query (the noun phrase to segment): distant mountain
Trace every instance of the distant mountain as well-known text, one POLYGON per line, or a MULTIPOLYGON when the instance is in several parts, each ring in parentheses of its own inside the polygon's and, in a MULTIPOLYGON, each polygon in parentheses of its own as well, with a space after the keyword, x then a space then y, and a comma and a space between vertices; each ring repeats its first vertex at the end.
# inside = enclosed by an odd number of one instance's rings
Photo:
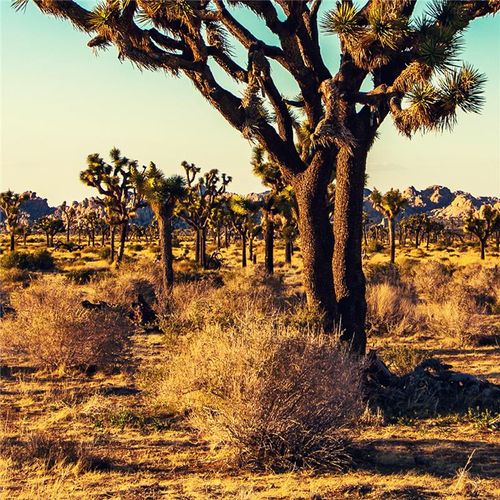
MULTIPOLYGON (((453 192, 445 186, 435 185, 419 191, 412 185, 402 191, 409 201, 399 218, 414 214, 426 213, 432 217, 447 221, 456 221, 464 218, 471 209, 475 210, 484 204, 490 204, 500 209, 500 198, 491 196, 476 197, 464 191, 457 191, 453 192)), ((22 204, 22 210, 28 213, 32 222, 43 216, 56 212, 59 208, 49 206, 47 200, 38 196, 36 192, 28 192, 30 198, 22 204)), ((364 197, 364 209, 368 214, 371 220, 379 223, 383 217, 373 208, 370 198, 371 190, 365 188, 364 197)), ((147 206, 138 210, 136 216, 131 222, 141 225, 146 225, 152 220, 153 216, 151 209, 147 206)), ((74 201, 72 204, 79 212, 99 207, 97 198, 91 197, 78 202, 74 201)), ((250 197, 255 200, 262 199, 266 192, 261 193, 250 193, 250 197)))
POLYGON ((23 202, 21 206, 21 210, 25 212, 30 216, 30 220, 34 221, 44 216, 49 215, 56 211, 56 207, 50 207, 47 200, 38 196, 36 192, 28 191, 29 199, 23 202))
MULTIPOLYGON (((408 200, 407 206, 401 214, 400 218, 415 214, 420 214, 425 213, 432 217, 446 221, 453 221, 464 218, 470 210, 477 210, 484 204, 490 204, 500 209, 500 198, 491 196, 489 197, 476 197, 464 191, 457 191, 453 192, 447 187, 438 185, 434 185, 420 191, 411 186, 402 191, 408 200)), ((371 190, 365 188, 364 206, 364 210, 368 213, 371 220, 378 222, 382 220, 382 216, 374 209, 370 199, 371 190)))

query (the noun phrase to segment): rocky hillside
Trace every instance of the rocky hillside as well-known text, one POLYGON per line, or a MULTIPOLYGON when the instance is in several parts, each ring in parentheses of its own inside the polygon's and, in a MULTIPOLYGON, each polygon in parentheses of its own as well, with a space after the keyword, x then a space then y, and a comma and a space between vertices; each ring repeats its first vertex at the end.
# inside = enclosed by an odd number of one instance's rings
MULTIPOLYGON (((409 201, 401 217, 417 213, 426 213, 434 217, 445 220, 454 221, 462 219, 470 209, 477 209, 484 204, 490 204, 500 209, 500 197, 476 197, 464 191, 457 191, 453 192, 447 187, 435 185, 419 191, 413 185, 405 189, 403 193, 409 201)), ((57 208, 49 206, 47 200, 40 197, 34 192, 29 192, 30 199, 23 203, 22 210, 28 213, 32 222, 43 216, 56 212, 57 208)), ((371 220, 375 222, 381 221, 381 215, 373 209, 370 199, 371 190, 365 188, 365 195, 364 210, 368 213, 371 220)), ((152 213, 150 207, 145 207, 138 210, 137 215, 133 222, 142 225, 148 224, 152 219, 152 213)), ((71 203, 80 212, 99 207, 97 201, 94 197, 71 203)), ((250 196, 254 199, 261 199, 264 193, 252 193, 250 196)))
MULTIPOLYGON (((402 214, 402 217, 418 213, 426 213, 433 217, 445 220, 456 220, 464 218, 469 211, 478 209, 482 204, 490 204, 500 208, 500 197, 476 197, 464 191, 458 191, 452 192, 449 188, 442 186, 434 185, 420 191, 411 186, 402 191, 405 196, 408 200, 407 206, 402 214)), ((370 200, 371 190, 365 189, 365 196, 364 209, 369 215, 370 219, 376 222, 382 220, 380 214, 374 210, 370 200)))

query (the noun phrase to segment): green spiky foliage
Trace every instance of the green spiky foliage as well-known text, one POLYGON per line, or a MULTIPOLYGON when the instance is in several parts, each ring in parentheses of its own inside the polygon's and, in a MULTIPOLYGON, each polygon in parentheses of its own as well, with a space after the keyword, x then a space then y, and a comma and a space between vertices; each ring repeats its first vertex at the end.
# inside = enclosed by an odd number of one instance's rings
POLYGON ((15 234, 20 222, 21 208, 22 203, 28 199, 29 197, 28 193, 23 193, 21 194, 15 193, 11 190, 7 190, 7 191, 0 193, 0 212, 3 213, 3 217, 6 229, 10 236, 10 251, 14 251, 15 247, 15 234))
POLYGON ((196 263, 205 269, 207 264, 206 251, 206 234, 212 217, 216 215, 214 210, 219 202, 223 199, 226 192, 227 185, 231 182, 232 178, 223 173, 221 174, 217 169, 213 169, 201 175, 201 169, 183 160, 182 165, 185 171, 187 194, 178 208, 176 213, 195 231, 196 239, 196 263))
POLYGON ((75 221, 77 214, 76 210, 72 205, 68 205, 65 200, 59 208, 61 213, 61 217, 65 223, 66 229, 66 240, 68 244, 70 241, 70 235, 71 229, 75 221))
POLYGON ((494 231, 498 230, 500 222, 500 210, 488 204, 484 204, 477 212, 471 210, 467 215, 464 222, 464 231, 472 234, 479 240, 480 244, 481 259, 485 260, 485 251, 487 244, 489 238, 494 231))
POLYGON ((44 216, 38 219, 37 220, 34 225, 35 230, 45 233, 46 239, 46 243, 47 247, 54 245, 54 236, 65 231, 65 227, 64 223, 61 219, 56 216, 52 216, 44 216))
POLYGON ((389 228, 390 260, 391 264, 394 264, 395 260, 395 220, 408 201, 399 190, 395 189, 390 190, 384 194, 381 193, 375 188, 370 195, 370 199, 374 208, 387 219, 389 228))
POLYGON ((102 197, 99 202, 104 209, 106 221, 111 227, 111 262, 114 262, 114 240, 116 227, 120 227, 120 236, 118 252, 115 260, 119 265, 123 257, 127 230, 129 222, 143 202, 142 196, 138 193, 132 178, 138 167, 137 161, 129 159, 121 154, 120 149, 114 148, 110 151, 111 162, 107 163, 97 152, 87 157, 88 168, 80 173, 80 180, 88 186, 95 188, 102 197))
MULTIPOLYGON (((432 0, 425 3, 430 6, 419 19, 415 18, 416 6, 425 0, 377 0, 326 2, 320 0, 288 1, 260 0, 107 0, 98 5, 81 1, 31 0, 45 13, 66 19, 92 37, 89 46, 93 48, 115 46, 119 59, 126 59, 143 69, 161 71, 189 78, 197 91, 243 136, 263 147, 276 163, 296 192, 302 233, 308 235, 302 246, 304 287, 309 306, 324 313, 326 330, 331 333, 335 322, 343 324, 343 338, 354 351, 364 352, 366 347, 365 320, 366 303, 361 254, 363 183, 368 153, 384 120, 390 116, 399 131, 409 137, 418 132, 449 130, 461 111, 477 112, 482 104, 484 79, 477 71, 459 64, 463 32, 475 20, 500 10, 499 0, 470 1, 432 0), (322 50, 321 30, 340 38, 341 60, 328 60, 332 51, 322 50), (332 237, 326 193, 334 171, 337 179, 332 237), (238 57, 231 55, 230 45, 238 46, 238 57), (291 99, 287 94, 290 88, 299 96, 291 99), (320 8, 323 4, 327 12, 323 20, 320 8), (240 15, 246 8, 252 15, 240 15)), ((14 6, 23 7, 25 0, 14 0, 14 6)))
POLYGON ((162 271, 162 283, 165 292, 169 293, 172 289, 174 282, 172 239, 172 219, 176 203, 187 195, 186 183, 184 178, 178 175, 167 177, 157 167, 152 161, 148 167, 139 172, 138 168, 133 171, 132 180, 136 187, 138 193, 144 197, 152 209, 158 222, 162 271))
POLYGON ((251 235, 259 224, 258 213, 262 206, 260 202, 248 197, 237 195, 232 195, 228 201, 228 206, 232 223, 233 226, 241 238, 242 246, 242 250, 241 263, 242 267, 246 267, 247 263, 247 243, 250 233, 251 235))

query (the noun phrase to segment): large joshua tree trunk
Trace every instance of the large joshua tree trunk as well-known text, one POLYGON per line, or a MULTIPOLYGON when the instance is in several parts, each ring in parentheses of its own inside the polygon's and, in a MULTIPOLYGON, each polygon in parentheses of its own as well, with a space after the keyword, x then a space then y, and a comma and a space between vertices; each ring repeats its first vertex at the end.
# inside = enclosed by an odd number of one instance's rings
POLYGON ((332 331, 336 317, 336 305, 332 269, 333 243, 333 233, 329 218, 326 196, 331 170, 332 160, 330 155, 318 155, 313 164, 301 174, 297 175, 293 181, 293 185, 298 205, 299 220, 300 246, 303 258, 303 278, 307 301, 309 308, 323 315, 325 332, 332 331))
POLYGON ((115 254, 115 239, 116 227, 117 226, 113 225, 110 230, 110 262, 112 263, 114 262, 115 254))
POLYGON ((366 349, 365 319, 366 315, 365 280, 362 268, 362 226, 363 198, 367 153, 367 149, 360 148, 353 151, 353 155, 339 154, 337 160, 334 220, 334 237, 335 241, 333 261, 333 270, 335 286, 335 293, 338 304, 338 312, 342 334, 342 339, 348 342, 352 351, 363 354, 366 349))
POLYGON ((11 252, 15 250, 15 235, 14 231, 11 231, 10 236, 10 250, 11 252))

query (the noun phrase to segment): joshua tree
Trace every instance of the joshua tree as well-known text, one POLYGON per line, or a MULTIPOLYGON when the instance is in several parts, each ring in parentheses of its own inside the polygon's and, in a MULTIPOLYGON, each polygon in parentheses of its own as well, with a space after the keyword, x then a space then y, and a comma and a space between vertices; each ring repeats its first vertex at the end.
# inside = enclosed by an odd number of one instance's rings
POLYGON ((67 204, 65 200, 60 207, 59 206, 62 218, 65 223, 66 229, 66 240, 68 244, 70 241, 70 232, 73 225, 77 216, 77 213, 74 207, 67 204))
MULTIPOLYGON (((463 33, 473 19, 496 12, 500 7, 498 0, 472 1, 432 1, 422 16, 414 17, 417 0, 369 0, 359 7, 349 0, 329 2, 323 15, 319 15, 322 0, 243 0, 236 2, 225 0, 105 0, 89 11, 76 1, 33 0, 42 12, 69 20, 76 28, 93 36, 88 45, 93 48, 116 46, 120 60, 128 59, 141 68, 184 74, 216 110, 245 137, 260 144, 278 165, 287 183, 293 185, 299 208, 299 224, 304 265, 304 285, 309 306, 323 313, 326 331, 332 331, 333 321, 340 319, 344 332, 343 337, 356 352, 365 352, 365 281, 362 269, 362 215, 364 183, 367 155, 385 118, 390 115, 399 131, 408 136, 420 131, 452 129, 458 109, 476 113, 481 109, 484 78, 470 66, 456 67, 463 33), (327 34, 335 34, 340 39, 341 61, 334 75, 320 45, 320 29, 327 34), (299 90, 297 98, 288 99, 277 86, 287 79, 273 79, 270 61, 283 67, 299 90), (334 170, 337 175, 333 234, 325 195, 334 170), (215 76, 217 68, 240 86, 242 98, 223 86, 215 76), (230 44, 234 40, 247 51, 247 65, 242 65, 233 55, 230 44), (249 18, 238 14, 245 8, 256 14, 264 26, 256 29, 254 22, 245 25, 249 18), (297 108, 303 115, 302 126, 297 126, 291 107, 297 108), (273 36, 261 37, 266 31, 273 36)), ((15 8, 23 8, 30 0, 14 0, 15 8)))
POLYGON ((165 177, 152 161, 148 168, 141 172, 137 170, 134 172, 133 179, 136 185, 138 193, 142 195, 149 204, 154 213, 158 223, 161 257, 162 279, 163 288, 166 293, 171 293, 174 282, 172 238, 172 226, 171 221, 176 203, 187 195, 187 191, 185 185, 185 181, 182 177, 178 176, 165 177))
POLYGON ((263 147, 257 146, 253 148, 252 162, 253 172, 261 178, 263 185, 271 189, 265 196, 262 203, 264 236, 265 248, 265 269, 267 274, 273 274, 274 270, 274 237, 275 225, 274 216, 276 216, 279 194, 285 187, 282 174, 278 165, 270 159, 263 147))
POLYGON ((45 233, 46 237, 46 244, 48 248, 54 245, 53 239, 56 234, 61 233, 65 231, 65 226, 62 220, 54 216, 44 216, 35 221, 35 228, 45 233))
POLYGON ((242 267, 246 267, 247 263, 247 242, 250 234, 251 234, 258 224, 256 219, 256 215, 261 207, 261 204, 247 197, 237 195, 233 195, 229 200, 229 206, 232 222, 234 227, 240 236, 242 244, 242 248, 241 263, 242 267))
POLYGON ((471 233, 478 238, 480 245, 481 259, 485 260, 485 251, 489 237, 496 230, 500 216, 500 211, 490 205, 486 204, 482 206, 478 212, 470 211, 465 220, 464 230, 471 233))
POLYGON ((178 215, 182 218, 195 230, 196 236, 196 263, 206 269, 206 234, 208 225, 214 209, 224 193, 226 192, 226 188, 232 179, 224 173, 220 175, 218 169, 213 169, 198 177, 201 169, 185 161, 181 163, 185 170, 187 189, 187 195, 179 208, 178 215))
POLYGON ((397 216, 408 200, 401 194, 399 190, 392 189, 383 195, 375 188, 371 194, 371 200, 374 208, 388 220, 390 255, 390 261, 393 265, 395 261, 395 221, 397 216))
POLYGON ((115 227, 120 226, 120 240, 117 261, 118 265, 123 257, 128 225, 130 219, 142 202, 131 179, 132 173, 137 167, 137 162, 124 157, 116 147, 109 152, 113 164, 106 163, 97 153, 89 155, 87 159, 88 168, 80 173, 80 178, 83 183, 96 189, 105 198, 99 202, 104 208, 107 221, 111 226, 111 262, 114 262, 114 245, 115 227))
POLYGON ((0 194, 0 209, 4 215, 5 227, 10 236, 10 251, 14 251, 15 247, 15 234, 20 221, 20 212, 22 203, 30 197, 27 193, 19 194, 9 190, 0 194))

